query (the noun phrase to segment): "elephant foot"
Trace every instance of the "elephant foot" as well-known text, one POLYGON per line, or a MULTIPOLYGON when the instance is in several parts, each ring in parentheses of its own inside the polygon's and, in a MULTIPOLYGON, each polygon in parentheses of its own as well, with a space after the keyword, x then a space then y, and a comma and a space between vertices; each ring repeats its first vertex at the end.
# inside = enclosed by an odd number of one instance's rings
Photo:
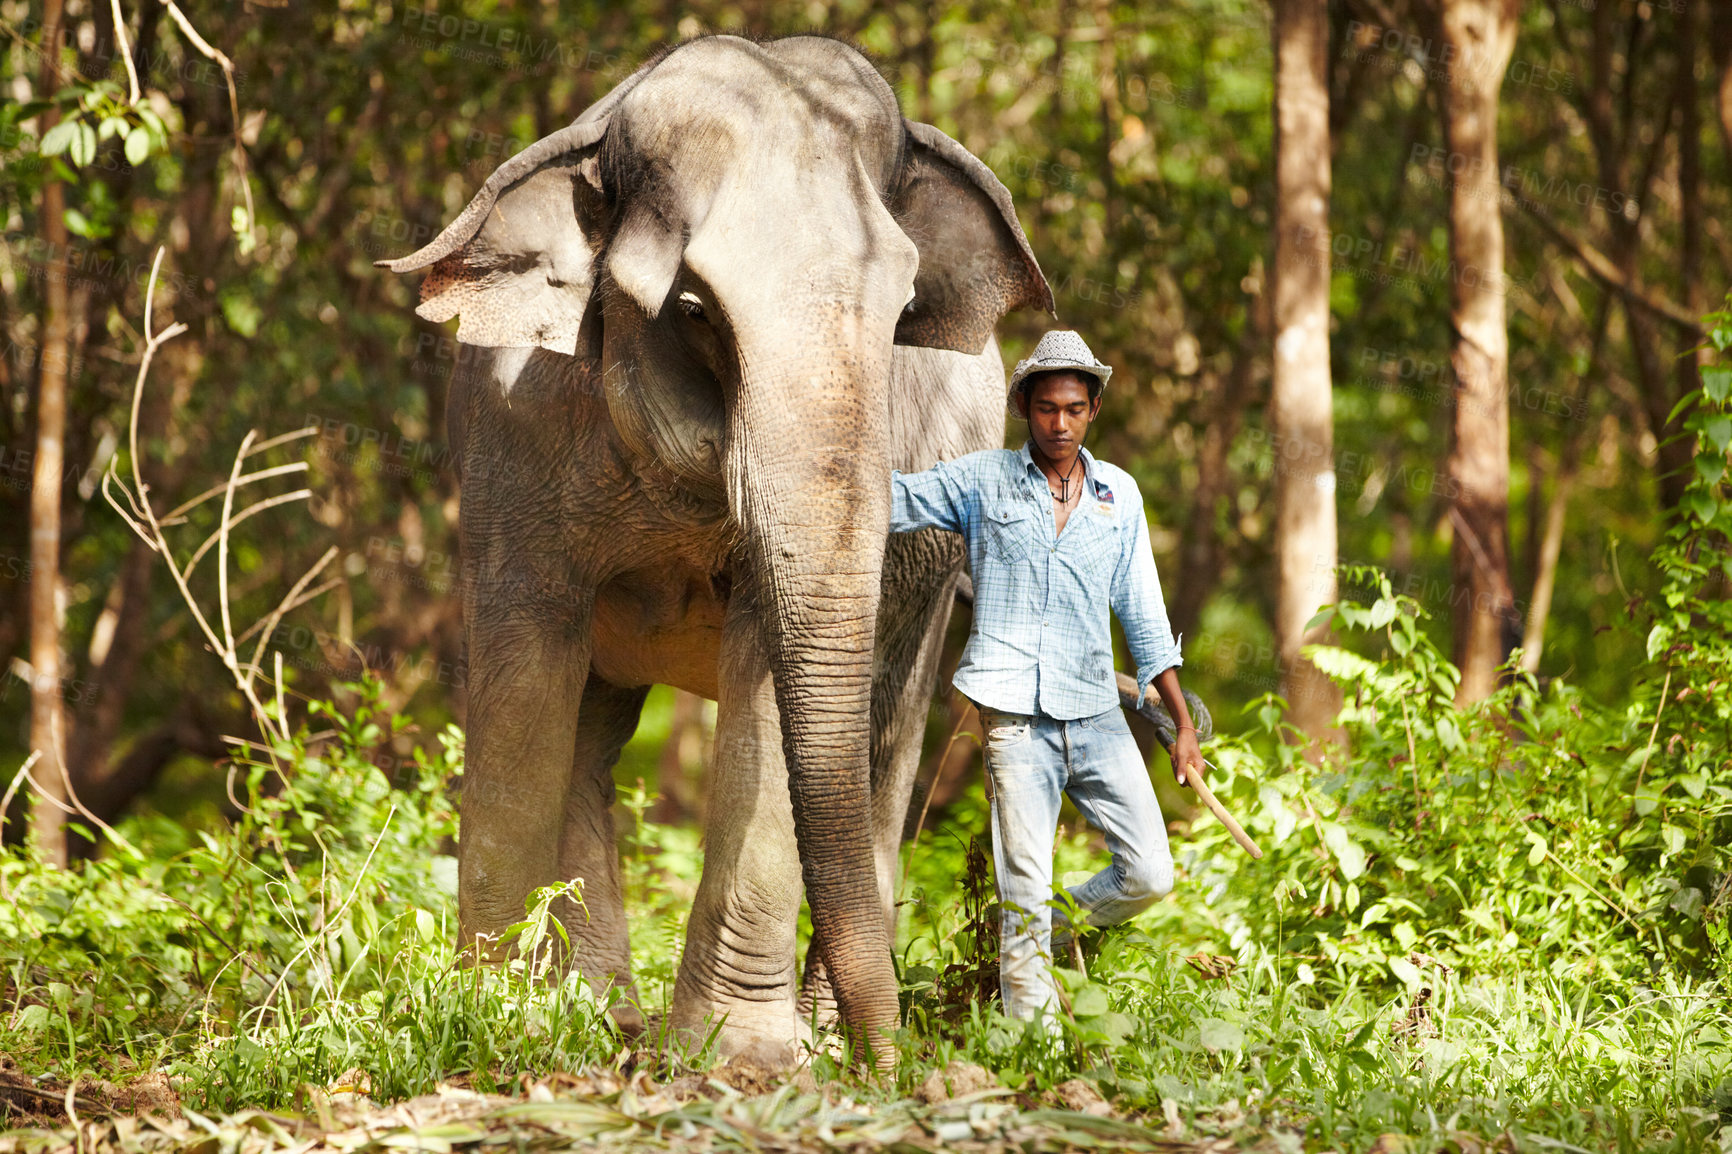
POLYGON ((731 1031, 725 1027, 717 1040, 717 1056, 730 1066, 747 1066, 777 1072, 788 1070, 802 1064, 805 1057, 802 1047, 789 1039, 778 1038, 752 1031, 731 1031))
POLYGON ((783 1071, 807 1064, 812 1044, 812 1033, 805 1023, 795 1016, 793 1004, 785 1004, 775 1007, 754 1004, 743 1007, 715 1008, 699 1023, 682 1014, 675 1029, 693 1053, 713 1034, 712 1057, 719 1064, 750 1066, 769 1071, 783 1071))

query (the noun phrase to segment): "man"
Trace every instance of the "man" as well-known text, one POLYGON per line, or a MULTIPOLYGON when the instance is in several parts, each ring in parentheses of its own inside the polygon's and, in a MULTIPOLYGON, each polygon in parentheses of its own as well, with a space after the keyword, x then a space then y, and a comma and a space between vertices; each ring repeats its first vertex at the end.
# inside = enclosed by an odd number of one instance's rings
POLYGON ((1202 776, 1202 758, 1176 673, 1181 660, 1164 608, 1139 491, 1127 473, 1094 457, 1081 447, 1111 372, 1073 331, 1052 331, 1016 367, 1009 385, 1014 412, 1029 423, 1029 440, 1020 451, 985 450, 913 475, 893 473, 892 532, 934 527, 961 533, 966 539, 974 587, 973 626, 953 684, 979 707, 985 734, 996 878, 1001 907, 1001 998, 1008 1016, 1043 1017, 1057 1002, 1051 974, 1053 840, 1063 795, 1106 836, 1112 864, 1069 892, 1093 926, 1115 925, 1136 915, 1172 889, 1172 863, 1160 807, 1118 702, 1109 613, 1117 613, 1137 669, 1139 694, 1154 686, 1179 727, 1173 750, 1174 773, 1181 784, 1202 776))

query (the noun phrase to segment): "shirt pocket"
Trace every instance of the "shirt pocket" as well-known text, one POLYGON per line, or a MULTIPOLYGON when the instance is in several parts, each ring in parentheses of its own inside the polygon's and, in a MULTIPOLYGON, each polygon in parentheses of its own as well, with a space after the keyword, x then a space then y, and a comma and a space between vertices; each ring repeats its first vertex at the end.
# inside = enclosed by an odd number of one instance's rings
POLYGON ((1092 509, 1073 511, 1065 535, 1075 532, 1073 563, 1079 574, 1090 587, 1104 592, 1108 591, 1122 551, 1122 542, 1118 518, 1097 514, 1092 509))
POLYGON ((1033 513, 1026 507, 1008 503, 988 507, 986 514, 986 549, 991 556, 1002 562, 1013 563, 1020 560, 1026 555, 1033 540, 1035 530, 1033 513))

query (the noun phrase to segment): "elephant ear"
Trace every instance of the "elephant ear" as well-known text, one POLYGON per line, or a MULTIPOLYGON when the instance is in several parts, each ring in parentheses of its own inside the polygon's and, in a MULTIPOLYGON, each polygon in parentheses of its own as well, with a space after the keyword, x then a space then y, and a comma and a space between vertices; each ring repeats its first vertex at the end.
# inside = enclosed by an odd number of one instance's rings
POLYGON ((898 344, 944 349, 979 355, 1001 316, 1014 309, 1033 306, 1052 313, 1053 297, 1018 221, 1010 193, 986 165, 955 140, 930 125, 905 120, 908 149, 900 181, 891 203, 894 216, 920 252, 913 297, 898 322, 895 339, 898 344))
POLYGON ((407 257, 375 263, 398 274, 428 269, 420 289, 419 317, 438 323, 460 315, 458 340, 474 345, 493 347, 541 347, 573 356, 593 288, 599 228, 599 181, 594 158, 616 106, 650 68, 646 64, 568 126, 524 149, 493 172, 463 212, 428 245, 407 257))

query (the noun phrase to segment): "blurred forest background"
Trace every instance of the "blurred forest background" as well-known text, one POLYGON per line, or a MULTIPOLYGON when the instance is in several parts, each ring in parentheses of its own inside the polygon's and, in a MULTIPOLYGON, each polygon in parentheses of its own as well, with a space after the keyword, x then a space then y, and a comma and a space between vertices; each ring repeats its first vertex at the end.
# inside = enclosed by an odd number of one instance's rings
MULTIPOLYGON (((414 318, 414 286, 371 266, 430 240, 504 159, 569 121, 665 43, 716 30, 766 36, 816 30, 857 42, 875 58, 911 117, 936 124, 983 158, 1011 190, 1066 327, 1079 328, 1116 372, 1092 448, 1139 478, 1174 628, 1184 634, 1185 677, 1230 729, 1238 706, 1280 687, 1274 617, 1277 430, 1271 426, 1275 157, 1271 10, 1257 0, 715 3, 192 4, 186 20, 233 71, 193 41, 172 5, 0 0, 0 216, 0 422, 0 762, 15 766, 31 747, 31 598, 53 595, 67 768, 85 805, 107 820, 141 806, 171 816, 224 808, 222 735, 255 733, 247 706, 203 643, 161 562, 102 501, 100 477, 125 440, 151 254, 166 246, 158 313, 191 329, 161 351, 142 415, 145 473, 162 511, 222 480, 244 435, 319 430, 261 456, 262 468, 307 460, 308 514, 272 514, 235 532, 236 620, 259 618, 328 547, 339 554, 275 642, 297 692, 318 698, 370 668, 387 684, 386 705, 418 721, 379 756, 401 758, 464 711, 455 557, 459 493, 443 441, 444 399, 456 352, 450 332, 414 318), (56 579, 33 581, 30 510, 45 386, 64 381, 56 579), (113 20, 123 10, 141 98, 132 105, 113 20), (44 25, 57 23, 67 50, 57 65, 43 56, 44 25)), ((1535 669, 1615 704, 1642 655, 1640 637, 1612 627, 1656 580, 1646 561, 1684 491, 1689 450, 1669 444, 1673 404, 1696 386, 1697 316, 1721 297, 1732 263, 1732 11, 1707 0, 1534 0, 1504 6, 1517 31, 1497 113, 1497 189, 1477 210, 1503 216, 1509 358, 1509 586, 1535 669)), ((1449 197, 1464 175, 1444 140, 1446 73, 1437 11, 1419 0, 1341 0, 1327 6, 1329 229, 1313 243, 1326 264, 1339 560, 1378 567, 1425 608, 1444 652, 1463 586, 1452 578, 1452 353, 1449 197)), ((649 779, 664 822, 698 816, 708 705, 658 689, 618 776, 649 779)), ((1000 327, 1007 362, 1027 350, 1049 320, 1018 313, 1000 327)), ((191 514, 195 539, 216 526, 214 502, 191 514)), ((954 718, 935 708, 933 752, 954 718)))

